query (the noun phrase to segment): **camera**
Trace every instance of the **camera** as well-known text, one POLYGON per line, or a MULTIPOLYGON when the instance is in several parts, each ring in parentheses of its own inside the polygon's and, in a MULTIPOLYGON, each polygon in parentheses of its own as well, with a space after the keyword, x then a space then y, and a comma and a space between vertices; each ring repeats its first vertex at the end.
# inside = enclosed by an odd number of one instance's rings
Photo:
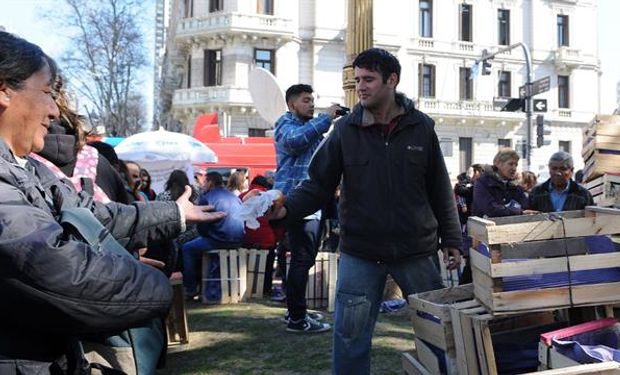
POLYGON ((339 105, 340 109, 339 109, 334 113, 339 116, 343 116, 350 112, 350 108, 342 106, 339 105))

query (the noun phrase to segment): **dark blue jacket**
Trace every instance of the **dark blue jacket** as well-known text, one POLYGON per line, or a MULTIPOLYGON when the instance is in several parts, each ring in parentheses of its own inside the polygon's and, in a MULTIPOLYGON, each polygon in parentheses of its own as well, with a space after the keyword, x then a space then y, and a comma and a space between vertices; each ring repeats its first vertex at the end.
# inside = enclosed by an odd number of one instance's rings
POLYGON ((523 210, 528 208, 528 202, 523 188, 511 181, 507 182, 501 181, 496 172, 492 171, 487 171, 476 182, 474 186, 474 191, 472 215, 480 217, 496 217, 517 215, 521 215, 523 210), (510 204, 512 200, 519 205, 510 204))
POLYGON ((215 206, 215 211, 227 212, 227 216, 223 219, 213 223, 206 223, 198 224, 197 228, 200 235, 207 238, 211 238, 217 241, 231 244, 231 246, 237 246, 241 244, 244 236, 244 222, 235 218, 236 214, 242 207, 242 203, 238 197, 223 187, 217 187, 211 189, 202 195, 199 202, 200 205, 211 205, 215 206))
POLYGON ((402 95, 397 95, 397 102, 402 110, 396 126, 388 137, 384 136, 381 127, 374 125, 375 121, 371 114, 360 105, 356 105, 351 114, 338 121, 329 136, 317 149, 309 168, 309 179, 305 180, 288 194, 286 204, 290 220, 297 220, 321 208, 333 196, 337 185, 341 183, 341 192, 338 209, 341 226, 341 252, 373 261, 396 262, 409 258, 427 256, 436 253, 439 246, 461 248, 462 244, 461 232, 454 197, 432 119, 414 108, 413 103, 402 95))

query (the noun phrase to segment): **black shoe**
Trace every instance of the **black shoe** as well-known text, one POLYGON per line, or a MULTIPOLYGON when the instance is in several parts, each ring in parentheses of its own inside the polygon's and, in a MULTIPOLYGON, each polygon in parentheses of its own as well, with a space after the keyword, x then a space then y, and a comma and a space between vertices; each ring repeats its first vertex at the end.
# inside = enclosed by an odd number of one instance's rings
MULTIPOLYGON (((322 321, 324 318, 323 314, 316 312, 307 311, 306 313, 306 317, 308 317, 318 322, 318 321, 322 321)), ((284 316, 283 321, 285 323, 289 323, 290 321, 290 314, 288 310, 287 310, 284 316)))
POLYGON ((289 320, 286 328, 287 332, 298 333, 317 333, 330 331, 331 327, 328 323, 322 323, 315 320, 306 315, 304 319, 296 320, 298 321, 289 320))

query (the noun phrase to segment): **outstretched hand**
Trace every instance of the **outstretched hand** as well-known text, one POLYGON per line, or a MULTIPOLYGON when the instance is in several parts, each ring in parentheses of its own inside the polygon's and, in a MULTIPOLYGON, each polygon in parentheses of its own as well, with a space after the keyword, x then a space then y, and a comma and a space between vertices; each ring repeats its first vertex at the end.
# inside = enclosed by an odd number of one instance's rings
POLYGON ((265 215, 269 220, 279 220, 284 218, 287 214, 287 210, 284 204, 286 200, 286 196, 279 191, 278 197, 272 201, 272 205, 265 215))
POLYGON ((176 201, 182 208, 185 218, 186 223, 190 224, 193 223, 205 223, 214 222, 220 220, 226 216, 226 212, 213 212, 214 207, 209 205, 201 206, 194 205, 189 199, 191 197, 192 191, 191 186, 185 186, 185 191, 176 201))
POLYGON ((461 252, 456 248, 447 247, 442 249, 443 255, 443 260, 448 270, 452 270, 456 269, 460 266, 461 262, 461 252))

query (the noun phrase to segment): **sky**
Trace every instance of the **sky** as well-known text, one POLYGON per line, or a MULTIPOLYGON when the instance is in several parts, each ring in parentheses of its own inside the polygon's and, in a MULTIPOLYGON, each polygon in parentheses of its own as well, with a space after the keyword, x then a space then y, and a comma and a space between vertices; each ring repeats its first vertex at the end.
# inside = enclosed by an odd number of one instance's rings
MULTIPOLYGON (((6 31, 14 33, 38 45, 49 55, 57 61, 59 61, 68 43, 71 31, 62 27, 62 22, 55 22, 41 18, 47 10, 64 5, 64 0, 0 0, 0 26, 4 27, 6 31)), ((153 16, 145 16, 147 24, 143 25, 143 29, 151 31, 145 34, 146 56, 148 65, 139 77, 142 90, 146 97, 145 102, 147 106, 147 116, 148 120, 144 127, 148 129, 151 125, 153 101, 153 68, 154 34, 154 5, 148 6, 155 3, 151 0, 143 0, 144 6, 153 16)))
MULTIPOLYGON (((42 49, 56 59, 60 58, 67 43, 62 35, 67 34, 67 30, 63 30, 61 21, 54 24, 54 30, 49 30, 50 21, 41 19, 41 13, 46 9, 63 4, 63 0, 0 0, 0 25, 5 27, 7 31, 13 32, 42 47, 42 49)), ((598 0, 598 17, 599 56, 602 72, 601 81, 601 114, 611 114, 617 106, 616 86, 620 79, 620 49, 617 44, 615 28, 620 12, 620 0, 598 0)), ((152 75, 153 67, 148 67, 145 71, 143 81, 144 92, 147 96, 146 102, 149 107, 147 113, 152 114, 152 96, 153 88, 152 75)), ((146 39, 149 56, 153 55, 153 36, 149 34, 146 39)), ((151 16, 149 20, 154 20, 151 16)), ((145 28, 153 25, 149 24, 145 28)))

